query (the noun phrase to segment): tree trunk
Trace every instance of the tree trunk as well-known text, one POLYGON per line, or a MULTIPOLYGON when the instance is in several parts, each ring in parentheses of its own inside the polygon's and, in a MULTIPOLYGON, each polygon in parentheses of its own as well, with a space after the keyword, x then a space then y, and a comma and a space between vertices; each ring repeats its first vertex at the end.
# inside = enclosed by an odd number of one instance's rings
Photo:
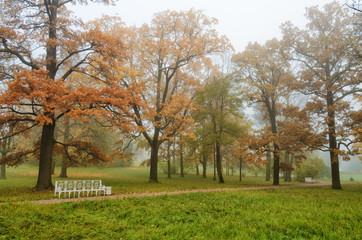
POLYGON ((265 181, 270 181, 271 175, 271 153, 268 149, 266 152, 267 165, 266 168, 266 177, 265 181))
POLYGON ((207 158, 206 153, 203 153, 203 160, 202 164, 203 168, 203 178, 206 178, 206 172, 207 162, 207 158))
MULTIPOLYGON (((290 182, 292 181, 291 176, 292 171, 289 169, 288 168, 285 172, 285 176, 284 181, 286 182, 290 182)), ((285 162, 289 163, 291 165, 290 155, 289 152, 286 152, 285 155, 285 162)))
MULTIPOLYGON (((274 99, 273 98, 270 102, 267 98, 265 101, 266 108, 267 106, 269 118, 272 130, 273 135, 277 135, 277 131, 276 110, 276 104, 274 99)), ((279 159, 279 147, 275 141, 273 144, 273 157, 274 161, 273 168, 273 185, 279 185, 279 159)))
POLYGON ((274 143, 274 148, 273 155, 274 159, 273 170, 273 185, 279 185, 279 163, 280 163, 278 150, 279 149, 277 144, 274 143))
POLYGON ((213 163, 214 167, 214 172, 213 181, 216 181, 216 147, 215 145, 213 151, 213 155, 214 165, 213 163))
POLYGON ((172 146, 173 144, 172 159, 172 163, 171 174, 177 174, 176 161, 176 140, 175 138, 173 142, 172 146))
MULTIPOLYGON (((55 160, 53 157, 52 162, 52 175, 56 174, 55 173, 55 160)), ((58 135, 57 137, 58 133, 57 135, 58 131, 55 130, 54 137, 55 140, 57 140, 57 139, 58 135)))
POLYGON ((219 180, 219 183, 224 183, 224 180, 222 174, 222 170, 221 153, 220 144, 217 140, 216 145, 216 158, 217 172, 219 180))
POLYGON ((183 144, 181 141, 180 146, 180 176, 183 177, 184 177, 184 173, 183 158, 183 144))
POLYGON ((168 141, 167 152, 167 166, 168 178, 171 178, 171 157, 170 153, 171 143, 172 142, 168 141))
POLYGON ((329 147, 330 151, 329 150, 330 156, 331 165, 332 183, 332 189, 342 189, 340 182, 339 161, 338 153, 337 152, 338 148, 337 147, 335 119, 335 115, 334 102, 332 92, 328 91, 327 94, 327 101, 328 117, 327 121, 328 125, 329 147))
POLYGON ((199 164, 197 162, 196 167, 196 175, 199 176, 200 175, 199 172, 199 164))
MULTIPOLYGON (((48 117, 52 119, 52 123, 47 125, 43 125, 42 130, 41 142, 40 147, 40 153, 39 170, 37 183, 33 190, 37 191, 47 189, 54 189, 51 178, 52 172, 52 157, 55 140, 54 142, 55 123, 54 114, 53 116, 49 113, 45 113, 48 117)), ((57 39, 57 19, 58 1, 54 1, 51 3, 49 3, 49 12, 48 39, 54 41, 48 41, 46 47, 46 68, 48 72, 47 74, 50 79, 54 80, 57 72, 57 44, 53 44, 57 39)))
POLYGON ((243 158, 239 157, 239 182, 243 181, 242 180, 242 159, 243 158))
POLYGON ((5 164, 1 164, 1 165, 0 179, 6 179, 6 165, 5 164))
POLYGON ((152 183, 158 183, 158 174, 157 170, 158 166, 158 156, 159 146, 157 138, 152 141, 151 150, 150 168, 150 177, 149 182, 152 183))
POLYGON ((54 143, 54 134, 55 124, 51 125, 44 125, 42 131, 40 150, 40 156, 39 167, 38 178, 36 186, 35 185, 34 190, 39 191, 37 190, 53 189, 54 187, 52 183, 51 177, 52 163, 52 158, 54 143))
MULTIPOLYGON (((69 119, 67 120, 64 126, 64 143, 68 143, 70 138, 70 128, 69 119)), ((59 177, 66 178, 67 178, 67 171, 66 158, 67 157, 63 156, 61 170, 61 172, 59 177)))
POLYGON ((61 173, 60 173, 59 177, 63 178, 67 178, 67 172, 66 161, 65 157, 63 157, 61 169, 61 173))

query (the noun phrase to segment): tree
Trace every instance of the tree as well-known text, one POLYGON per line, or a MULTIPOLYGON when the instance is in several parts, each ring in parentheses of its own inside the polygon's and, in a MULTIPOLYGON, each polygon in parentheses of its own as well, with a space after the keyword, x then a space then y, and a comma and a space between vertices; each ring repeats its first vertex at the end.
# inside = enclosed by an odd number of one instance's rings
POLYGON ((289 48, 289 58, 299 63, 300 70, 298 78, 299 90, 306 95, 310 96, 310 100, 307 104, 306 109, 315 123, 315 132, 319 133, 319 144, 315 145, 325 151, 329 151, 330 155, 332 176, 332 189, 341 189, 339 173, 339 156, 341 155, 348 158, 348 154, 354 154, 349 147, 352 143, 348 133, 343 129, 343 122, 348 119, 346 113, 352 110, 350 102, 353 95, 357 95, 361 93, 361 57, 360 52, 361 32, 354 24, 355 20, 350 15, 348 10, 344 9, 335 2, 323 6, 325 10, 321 10, 316 7, 308 8, 306 15, 309 21, 305 30, 294 27, 289 21, 282 26, 284 36, 283 41, 289 48), (324 146, 328 143, 328 147, 324 146))
MULTIPOLYGON (((273 134, 275 138, 279 135, 278 130, 277 118, 280 113, 279 105, 282 101, 283 97, 287 95, 290 88, 290 83, 294 80, 294 76, 291 74, 290 65, 279 52, 280 46, 281 43, 278 40, 274 39, 273 40, 267 41, 264 46, 260 45, 257 43, 250 43, 242 53, 234 56, 233 60, 240 74, 240 80, 245 84, 243 84, 245 92, 252 102, 258 102, 262 103, 273 134)), ((274 167, 273 172, 273 185, 279 185, 279 177, 280 147, 275 140, 273 144, 274 167)))
MULTIPOLYGON (((14 129, 13 135, 23 133, 38 125, 42 126, 42 132, 39 145, 28 151, 27 153, 33 153, 39 150, 39 170, 38 179, 35 189, 39 190, 52 188, 51 175, 52 156, 55 143, 54 138, 54 131, 57 120, 66 115, 73 118, 82 115, 100 114, 99 110, 100 105, 111 102, 105 98, 97 99, 97 95, 110 96, 115 87, 102 91, 97 86, 92 88, 85 86, 77 88, 68 83, 76 73, 81 74, 89 79, 98 79, 96 76, 105 62, 120 62, 124 57, 123 44, 114 31, 110 34, 103 33, 101 27, 95 23, 89 25, 85 25, 74 17, 66 6, 72 3, 87 4, 86 0, 73 1, 65 0, 48 0, 44 1, 36 0, 22 0, 18 1, 7 1, 0 3, 0 7, 3 11, 1 16, 0 33, 0 79, 4 84, 1 99, 1 124, 9 123, 14 129)), ((95 148, 83 142, 73 142, 72 147, 77 146, 87 152, 99 153, 95 148)), ((22 158, 15 158, 16 154, 1 161, 11 161, 13 165, 20 163, 22 158)), ((126 99, 125 91, 121 90, 117 93, 126 105, 130 100, 126 99)), ((100 0, 100 2, 107 4, 115 2, 110 0, 100 0)), ((126 97, 133 98, 132 94, 126 97)))
POLYGON ((322 172, 323 168, 325 165, 323 161, 323 160, 318 157, 314 156, 310 156, 304 161, 300 164, 298 166, 297 171, 296 169, 297 180, 303 182, 304 182, 306 177, 310 177, 314 178, 316 177, 322 172))
POLYGON ((244 124, 240 110, 242 106, 242 98, 235 93, 232 88, 231 76, 222 76, 218 77, 212 77, 206 81, 202 89, 197 93, 196 100, 199 109, 195 116, 199 122, 203 122, 204 133, 208 132, 211 133, 209 138, 215 147, 216 167, 219 183, 224 183, 222 172, 222 146, 225 145, 232 144, 239 134, 244 131, 244 124))
POLYGON ((139 28, 128 28, 127 32, 129 41, 125 43, 128 49, 127 53, 129 57, 129 66, 135 69, 135 74, 124 79, 124 86, 128 87, 133 81, 143 83, 143 103, 150 108, 135 106, 133 110, 136 116, 134 120, 151 148, 150 171, 149 182, 158 182, 157 169, 159 148, 162 143, 172 138, 177 134, 184 135, 193 122, 189 114, 193 104, 192 99, 199 84, 198 73, 202 71, 201 66, 211 61, 205 56, 222 52, 230 46, 225 36, 220 38, 213 27, 217 21, 204 15, 201 11, 192 10, 186 11, 165 11, 155 15, 150 25, 146 24, 139 28))
MULTIPOLYGON (((13 139, 11 138, 5 138, 7 139, 3 139, 0 143, 0 149, 1 157, 4 157, 11 151, 13 139)), ((12 129, 8 126, 10 125, 4 124, 6 125, 3 125, 1 130, 0 132, 0 136, 4 136, 11 135, 12 129)), ((6 179, 6 164, 4 163, 2 164, 0 164, 0 179, 6 179)))

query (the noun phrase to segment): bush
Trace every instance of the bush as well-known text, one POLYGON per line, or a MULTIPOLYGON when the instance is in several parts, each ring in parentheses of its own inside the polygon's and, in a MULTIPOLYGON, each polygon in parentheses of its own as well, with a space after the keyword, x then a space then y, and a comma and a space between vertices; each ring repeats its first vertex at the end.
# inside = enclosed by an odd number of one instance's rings
POLYGON ((301 182, 304 182, 306 177, 310 177, 314 178, 319 176, 322 171, 323 167, 325 165, 322 159, 318 157, 311 157, 302 162, 297 170, 296 169, 297 180, 301 182))

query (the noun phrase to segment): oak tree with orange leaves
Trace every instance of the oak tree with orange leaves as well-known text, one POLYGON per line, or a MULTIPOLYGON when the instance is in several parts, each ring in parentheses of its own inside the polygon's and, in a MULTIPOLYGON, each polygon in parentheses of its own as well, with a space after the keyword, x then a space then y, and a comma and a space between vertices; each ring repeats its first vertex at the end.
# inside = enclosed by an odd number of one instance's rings
MULTIPOLYGON (((234 56, 233 61, 240 75, 240 79, 243 84, 245 93, 250 99, 253 102, 257 102, 262 103, 266 113, 267 118, 269 122, 272 133, 276 139, 278 135, 278 124, 277 120, 280 113, 280 107, 279 105, 282 101, 284 96, 288 95, 290 88, 290 84, 294 79, 288 61, 279 53, 280 45, 281 45, 280 41, 274 39, 266 42, 264 46, 257 43, 249 43, 245 50, 241 53, 234 56)), ((279 185, 279 177, 280 147, 277 141, 273 141, 273 148, 274 163, 273 176, 273 185, 279 185)))
POLYGON ((217 23, 216 19, 205 16, 202 12, 192 9, 188 11, 166 11, 155 14, 151 24, 145 24, 139 28, 133 27, 125 29, 127 53, 129 57, 129 66, 135 70, 134 75, 123 78, 123 86, 127 87, 133 82, 143 83, 143 89, 142 100, 148 108, 135 106, 133 110, 136 116, 134 121, 151 148, 150 171, 149 182, 158 182, 157 170, 159 149, 161 144, 177 135, 185 135, 193 122, 190 114, 193 104, 192 99, 199 84, 199 74, 202 70, 202 66, 210 62, 208 55, 222 53, 230 47, 226 37, 220 36, 213 27, 217 23))
POLYGON ((309 21, 305 29, 300 29, 287 22, 282 26, 284 44, 289 47, 288 58, 297 62, 300 69, 297 83, 300 91, 309 96, 310 101, 306 105, 306 110, 314 121, 314 131, 319 134, 320 144, 315 144, 316 148, 330 153, 333 189, 341 189, 339 170, 339 160, 341 156, 346 159, 357 152, 350 148, 355 141, 351 129, 346 128, 354 112, 361 112, 360 96, 362 91, 361 39, 361 15, 352 16, 349 8, 343 8, 337 1, 325 5, 322 10, 315 6, 307 9, 306 16, 309 21))
MULTIPOLYGON (((51 174, 52 156, 55 143, 54 136, 54 130, 57 121, 64 116, 81 119, 87 116, 110 116, 110 110, 103 107, 112 104, 126 111, 127 107, 135 102, 134 93, 109 84, 104 88, 100 84, 91 86, 93 80, 103 80, 99 76, 105 61, 111 64, 120 63, 125 56, 123 43, 117 34, 104 32, 99 24, 95 22, 91 24, 85 24, 74 16, 67 6, 71 4, 87 4, 88 0, 20 0, 18 1, 3 1, 0 5, 2 11, 0 27, 0 78, 2 82, 2 90, 0 100, 1 107, 0 124, 10 124, 13 128, 13 135, 25 133, 35 126, 42 126, 42 132, 39 145, 25 152, 11 155, 0 161, 14 165, 19 164, 23 159, 24 154, 38 152, 39 158, 39 171, 37 184, 34 189, 39 190, 52 188, 51 174), (77 86, 71 82, 76 75, 89 79, 90 83, 83 86, 77 86)), ((105 155, 92 145, 81 141, 70 143, 60 143, 63 147, 70 146, 76 147, 80 152, 88 154, 89 161, 108 160, 105 155)), ((98 2, 108 4, 115 2, 111 0, 103 0, 98 2)), ((123 120, 123 124, 126 129, 129 122, 123 120)))

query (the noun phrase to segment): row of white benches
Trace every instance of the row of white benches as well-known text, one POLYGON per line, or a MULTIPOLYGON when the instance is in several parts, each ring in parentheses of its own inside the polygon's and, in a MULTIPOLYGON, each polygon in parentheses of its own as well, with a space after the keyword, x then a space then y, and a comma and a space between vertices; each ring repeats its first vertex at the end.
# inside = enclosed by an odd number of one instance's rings
POLYGON ((97 196, 98 194, 107 195, 105 194, 110 195, 111 188, 104 185, 103 185, 101 180, 65 180, 63 181, 56 181, 55 184, 54 197, 56 197, 58 193, 60 199, 62 193, 64 193, 64 197, 68 196, 70 199, 72 192, 75 198, 76 194, 80 197, 80 195, 87 196, 95 194, 97 196))

